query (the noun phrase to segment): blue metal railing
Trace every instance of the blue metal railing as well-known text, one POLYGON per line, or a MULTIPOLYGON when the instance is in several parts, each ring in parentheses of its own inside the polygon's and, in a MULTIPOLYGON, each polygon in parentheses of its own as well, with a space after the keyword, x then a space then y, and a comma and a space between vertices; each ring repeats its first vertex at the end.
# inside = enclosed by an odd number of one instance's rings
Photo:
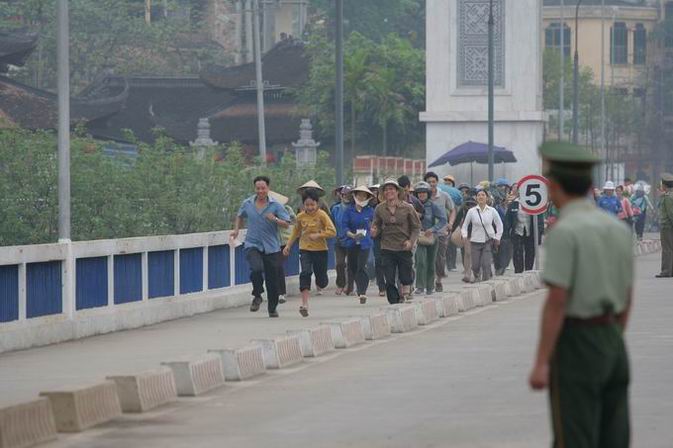
MULTIPOLYGON (((249 283, 249 267, 243 246, 234 249, 227 243, 228 232, 217 232, 210 234, 183 235, 72 243, 73 252, 67 252, 65 244, 0 248, 0 323, 4 323, 66 313, 70 316, 74 312, 147 300, 225 288, 249 283), (71 290, 66 289, 68 267, 73 267, 71 290), (65 294, 73 295, 69 300, 65 294)), ((296 244, 284 264, 286 276, 299 275, 299 250, 296 244)), ((334 239, 329 242, 330 256, 330 268, 334 268, 334 239)))

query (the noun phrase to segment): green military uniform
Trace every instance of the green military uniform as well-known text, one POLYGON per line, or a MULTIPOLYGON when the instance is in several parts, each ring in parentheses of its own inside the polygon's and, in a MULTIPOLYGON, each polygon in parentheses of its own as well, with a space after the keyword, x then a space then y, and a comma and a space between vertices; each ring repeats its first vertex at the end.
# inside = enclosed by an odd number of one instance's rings
POLYGON ((656 277, 673 277, 673 174, 665 173, 662 176, 662 185, 665 191, 659 203, 660 232, 662 251, 661 273, 656 277))
MULTIPOLYGON (((545 256, 543 278, 546 283, 566 290, 565 320, 550 363, 550 399, 555 442, 554 447, 583 448, 616 448, 629 446, 629 409, 628 402, 629 364, 621 328, 614 317, 627 310, 633 279, 633 253, 631 232, 619 220, 597 208, 594 203, 584 198, 579 198, 565 205, 560 211, 560 217, 545 239, 545 256)), ((591 168, 598 160, 578 146, 562 143, 544 144, 541 151, 547 165, 546 173, 573 179, 591 176, 591 168)))

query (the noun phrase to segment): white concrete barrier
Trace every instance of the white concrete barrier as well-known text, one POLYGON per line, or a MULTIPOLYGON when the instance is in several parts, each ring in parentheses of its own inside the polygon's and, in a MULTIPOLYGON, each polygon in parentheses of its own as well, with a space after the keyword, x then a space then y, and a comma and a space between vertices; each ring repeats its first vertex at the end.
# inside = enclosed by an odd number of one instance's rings
POLYGON ((418 323, 416 317, 416 309, 414 305, 408 304, 394 304, 385 309, 386 312, 391 325, 391 329, 392 333, 403 333, 411 331, 418 327, 418 323))
POLYGON ((383 312, 377 312, 360 319, 365 340, 376 340, 385 338, 391 335, 391 326, 387 314, 383 312))
POLYGON ((480 307, 489 305, 492 301, 491 296, 491 286, 483 283, 478 284, 465 286, 464 288, 472 293, 472 299, 474 306, 480 307))
POLYGON ((263 348, 258 344, 254 344, 234 349, 216 349, 210 350, 207 352, 219 355, 221 359, 224 376, 226 381, 241 381, 261 375, 265 373, 266 369, 264 361, 263 348))
POLYGON ((428 325, 433 322, 439 319, 439 316, 437 310, 437 306, 434 300, 423 299, 418 301, 414 301, 413 305, 416 307, 416 318, 419 325, 423 326, 428 325))
POLYGON ((450 317, 459 313, 459 308, 458 303, 460 299, 460 295, 453 293, 445 293, 440 296, 434 299, 438 305, 439 316, 442 318, 450 317))
MULTIPOLYGON (((476 306, 475 301, 475 293, 473 285, 466 285, 461 288, 449 291, 449 293, 455 294, 459 297, 458 303, 459 311, 462 312, 468 311, 472 309, 476 306)), ((478 295, 478 291, 476 294, 478 295)))
POLYGON ((80 432, 86 429, 112 420, 121 416, 122 412, 116 385, 113 381, 107 381, 87 387, 70 390, 41 392, 40 396, 47 397, 51 403, 57 431, 62 432, 80 432))
POLYGON ((0 448, 22 448, 31 447, 37 444, 54 440, 57 438, 56 426, 50 402, 48 398, 42 398, 30 402, 22 403, 10 406, 0 409, 0 448))
POLYGON ((335 344, 332 337, 331 327, 322 325, 317 327, 309 329, 291 330, 286 333, 291 336, 295 335, 299 337, 301 349, 304 357, 317 357, 329 352, 335 350, 335 344))
POLYGON ((530 271, 526 271, 521 274, 523 276, 526 287, 526 291, 531 292, 541 288, 541 285, 539 281, 536 274, 530 271))
POLYGON ((145 412, 165 404, 173 402, 177 400, 177 390, 173 373, 171 369, 167 367, 163 367, 158 369, 144 372, 135 375, 115 376, 109 376, 107 379, 115 382, 117 386, 117 392, 123 412, 131 412, 136 413, 145 412))
POLYGON ((302 352, 300 339, 298 335, 279 336, 269 339, 256 339, 251 342, 258 344, 262 347, 265 365, 267 369, 281 369, 301 363, 304 356, 302 352))
POLYGON ((347 319, 347 320, 332 322, 326 322, 322 324, 331 327, 332 336, 336 349, 343 349, 352 347, 365 342, 365 337, 360 319, 358 318, 347 319))
POLYGON ((507 286, 507 281, 499 279, 495 279, 497 280, 492 280, 484 283, 491 285, 491 298, 493 302, 501 301, 506 300, 508 295, 507 286))
POLYGON ((515 277, 507 277, 503 279, 506 281, 506 291, 508 297, 515 297, 521 295, 522 291, 521 290, 520 280, 515 277))
POLYGON ((177 389, 178 396, 197 396, 224 385, 225 381, 222 365, 221 357, 215 354, 208 354, 195 358, 175 361, 163 362, 162 365, 169 367, 173 372, 177 389))

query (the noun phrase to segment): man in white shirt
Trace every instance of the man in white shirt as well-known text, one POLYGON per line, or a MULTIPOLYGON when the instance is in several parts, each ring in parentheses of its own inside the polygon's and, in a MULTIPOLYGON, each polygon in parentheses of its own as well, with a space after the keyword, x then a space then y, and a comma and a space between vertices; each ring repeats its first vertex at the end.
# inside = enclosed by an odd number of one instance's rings
POLYGON ((477 193, 477 206, 469 210, 466 216, 461 230, 463 238, 467 240, 468 234, 468 227, 472 225, 470 238, 472 261, 472 268, 475 280, 488 281, 492 275, 493 250, 497 250, 503 231, 503 223, 496 209, 487 205, 488 199, 487 193, 483 190, 477 193))

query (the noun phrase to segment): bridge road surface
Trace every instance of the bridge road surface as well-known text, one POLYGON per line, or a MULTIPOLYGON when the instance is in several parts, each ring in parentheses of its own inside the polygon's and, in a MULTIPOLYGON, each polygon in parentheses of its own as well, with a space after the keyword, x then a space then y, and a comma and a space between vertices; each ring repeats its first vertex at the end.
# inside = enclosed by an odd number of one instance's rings
MULTIPOLYGON (((227 385, 213 393, 194 399, 182 399, 176 404, 141 415, 126 415, 120 420, 76 435, 62 436, 48 447, 230 447, 405 447, 542 447, 551 444, 546 394, 529 392, 526 381, 534 350, 543 291, 517 299, 462 314, 459 318, 445 319, 431 327, 325 357, 296 368, 265 375, 254 381, 227 385)), ((658 270, 659 253, 638 258, 636 305, 628 333, 633 379, 631 392, 634 448, 672 448, 673 440, 673 281, 652 278, 658 270)), ((0 375, 4 389, 10 376, 12 356, 25 368, 24 355, 51 349, 58 351, 67 344, 0 356, 0 375)), ((138 334, 133 331, 83 340, 81 346, 111 338, 102 346, 133 342, 125 334, 138 334)), ((34 358, 35 375, 50 376, 50 371, 39 362, 46 354, 34 358)), ((161 325, 182 325, 199 317, 161 325)), ((177 337, 172 342, 178 347, 184 344, 177 337)), ((317 301, 313 304, 316 315, 320 307, 317 301)), ((67 353, 69 363, 77 358, 67 353)), ((120 355, 116 348, 108 356, 120 355)), ((156 330, 165 338, 165 329, 156 330)), ((209 315, 224 316, 228 311, 209 315)))

